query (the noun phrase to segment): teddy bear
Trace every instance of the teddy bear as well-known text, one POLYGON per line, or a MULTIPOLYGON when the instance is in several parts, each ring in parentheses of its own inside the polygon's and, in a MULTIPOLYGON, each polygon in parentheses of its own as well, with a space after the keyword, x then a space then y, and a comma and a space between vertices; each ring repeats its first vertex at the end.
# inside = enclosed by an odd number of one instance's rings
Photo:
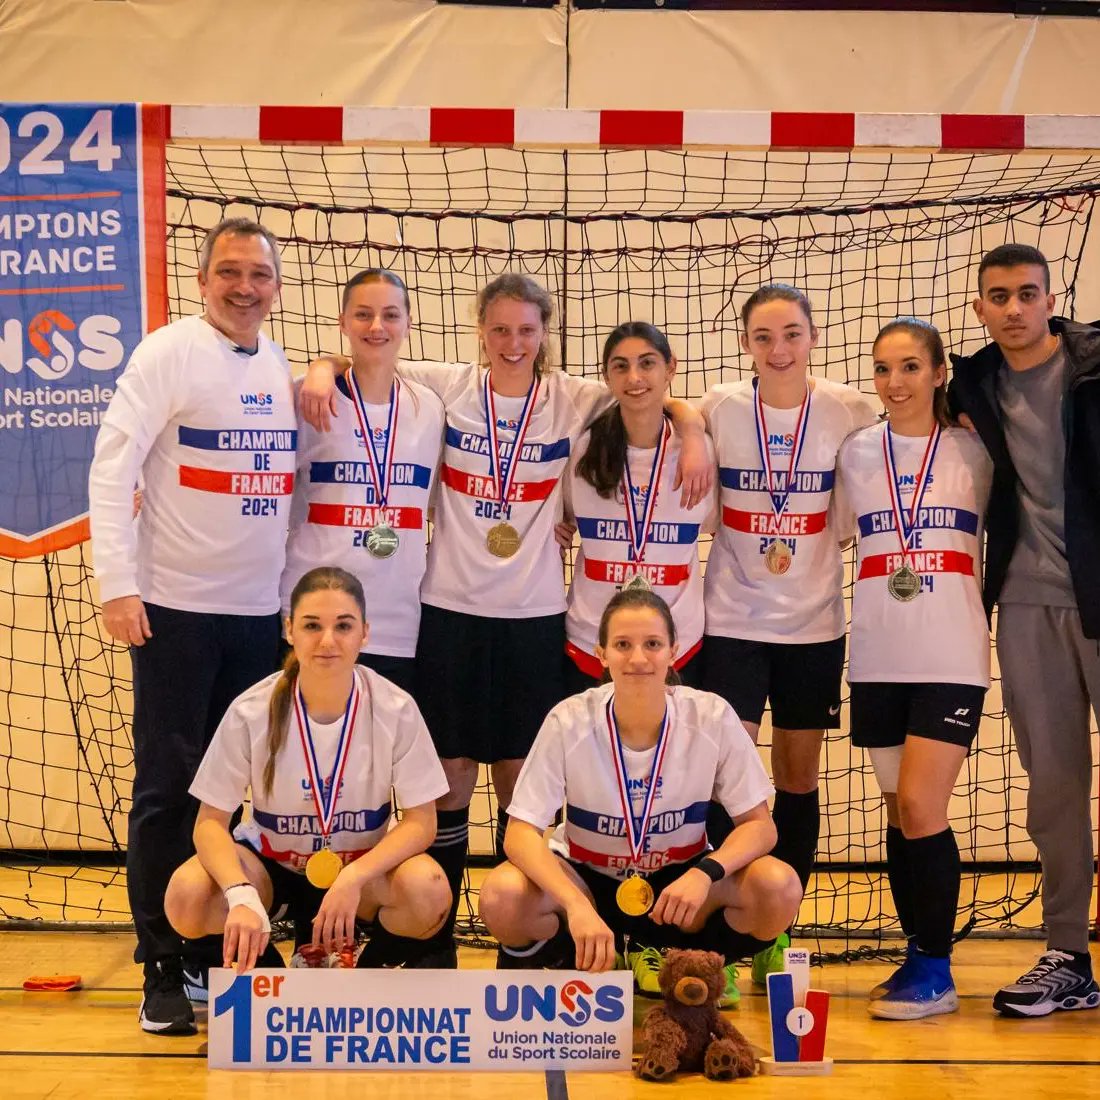
POLYGON ((634 1071, 642 1079, 660 1081, 672 1079, 678 1070, 702 1071, 709 1080, 727 1080, 755 1074, 756 1056, 749 1042, 718 1011, 717 1004, 725 985, 724 958, 717 953, 697 950, 669 950, 658 977, 664 1003, 651 1009, 643 1023, 643 1033, 648 1045, 634 1071))

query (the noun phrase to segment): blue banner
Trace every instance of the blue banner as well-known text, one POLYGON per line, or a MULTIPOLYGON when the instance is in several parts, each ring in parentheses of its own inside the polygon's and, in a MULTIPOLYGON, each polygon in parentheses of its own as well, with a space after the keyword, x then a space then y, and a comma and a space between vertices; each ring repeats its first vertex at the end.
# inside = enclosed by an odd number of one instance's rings
POLYGON ((150 297, 147 286, 163 288, 163 128, 156 127, 159 111, 134 105, 61 104, 0 106, 0 468, 5 492, 0 493, 0 554, 20 558, 71 545, 87 537, 87 474, 99 423, 114 391, 114 381, 145 332, 165 322, 162 289, 150 297))

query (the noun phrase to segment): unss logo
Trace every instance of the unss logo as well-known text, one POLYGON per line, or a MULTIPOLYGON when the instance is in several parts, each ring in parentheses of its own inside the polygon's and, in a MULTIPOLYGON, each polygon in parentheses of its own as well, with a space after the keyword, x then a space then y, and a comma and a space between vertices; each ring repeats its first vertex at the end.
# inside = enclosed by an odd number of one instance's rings
POLYGON ((39 312, 24 325, 19 319, 11 318, 5 321, 0 335, 0 367, 13 376, 27 368, 42 380, 57 381, 66 377, 77 363, 88 370, 103 371, 115 370, 122 364, 124 353, 123 343, 117 338, 122 326, 118 318, 98 314, 87 316, 78 323, 62 310, 48 309, 39 312))
POLYGON ((623 994, 619 987, 608 985, 592 986, 584 979, 571 979, 558 990, 551 983, 544 986, 510 983, 502 986, 488 985, 485 991, 485 1009, 488 1017, 498 1023, 518 1018, 526 1023, 538 1018, 547 1022, 559 1021, 571 1027, 580 1027, 593 1017, 602 1022, 609 1023, 619 1020, 624 1015, 623 994))

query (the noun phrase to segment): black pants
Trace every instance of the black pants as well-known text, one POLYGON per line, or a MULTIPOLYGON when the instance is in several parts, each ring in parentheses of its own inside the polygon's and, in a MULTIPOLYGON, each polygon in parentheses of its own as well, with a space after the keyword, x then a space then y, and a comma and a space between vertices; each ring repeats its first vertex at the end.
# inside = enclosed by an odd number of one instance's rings
POLYGON ((146 604, 152 635, 142 647, 131 647, 134 691, 133 737, 135 762, 132 809, 129 817, 127 859, 128 891, 138 942, 135 960, 142 963, 180 954, 181 941, 164 916, 164 897, 171 874, 193 853, 192 832, 198 804, 187 791, 221 718, 234 697, 275 670, 280 625, 279 615, 245 616, 187 612, 146 604))

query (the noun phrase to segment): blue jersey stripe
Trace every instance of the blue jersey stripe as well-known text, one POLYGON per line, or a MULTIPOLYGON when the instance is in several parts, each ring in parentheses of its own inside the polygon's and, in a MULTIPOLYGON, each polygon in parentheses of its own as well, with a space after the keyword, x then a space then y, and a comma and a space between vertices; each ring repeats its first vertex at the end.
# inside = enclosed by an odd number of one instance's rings
MULTIPOLYGON (((312 483, 335 484, 374 485, 369 463, 353 461, 319 461, 310 463, 310 479, 312 483)), ((406 485, 425 490, 430 486, 431 470, 419 464, 394 462, 392 469, 391 487, 406 485)))
MULTIPOLYGON (((705 823, 709 801, 700 801, 683 808, 664 810, 654 810, 647 833, 654 835, 670 833, 684 826, 705 823)), ((624 818, 613 814, 600 814, 572 805, 566 805, 566 816, 568 821, 579 828, 601 835, 626 836, 624 818)))
MULTIPOLYGON (((752 469, 720 467, 720 481, 723 488, 732 490, 768 492, 766 477, 760 469, 752 469)), ((805 493, 828 492, 832 490, 835 478, 834 470, 819 471, 799 470, 795 474, 791 493, 805 493)), ((786 487, 787 471, 777 469, 773 474, 776 492, 783 492, 786 487)))
MULTIPOLYGON (((316 814, 276 814, 260 810, 253 807, 253 818, 260 827, 279 835, 320 835, 319 823, 316 814)), ((337 809, 333 822, 333 832, 373 832, 386 824, 391 814, 391 802, 376 809, 346 810, 337 809)))
MULTIPOLYGON (((976 514, 965 509, 946 506, 926 506, 919 509, 915 528, 924 530, 941 529, 957 530, 975 536, 978 528, 978 518, 976 514)), ((858 525, 861 538, 878 533, 889 533, 896 530, 895 518, 891 510, 885 509, 858 516, 858 525)))
MULTIPOLYGON (((548 443, 524 443, 521 456, 522 462, 547 463, 568 458, 570 451, 570 441, 567 437, 557 441, 548 443)), ((445 440, 447 445, 463 452, 489 456, 489 446, 487 437, 476 433, 461 432, 449 425, 446 427, 445 440)), ((501 442, 501 454, 506 458, 512 454, 512 443, 501 442)))
POLYGON ((254 429, 238 428, 204 429, 180 426, 178 430, 179 445, 205 450, 266 452, 273 451, 295 451, 297 443, 297 431, 292 429, 254 429))
MULTIPOLYGON (((602 541, 630 542, 630 534, 624 511, 624 519, 614 520, 585 517, 577 517, 577 524, 581 538, 602 541)), ((649 541, 654 544, 679 545, 690 545, 698 540, 700 524, 655 520, 650 523, 649 541)))

